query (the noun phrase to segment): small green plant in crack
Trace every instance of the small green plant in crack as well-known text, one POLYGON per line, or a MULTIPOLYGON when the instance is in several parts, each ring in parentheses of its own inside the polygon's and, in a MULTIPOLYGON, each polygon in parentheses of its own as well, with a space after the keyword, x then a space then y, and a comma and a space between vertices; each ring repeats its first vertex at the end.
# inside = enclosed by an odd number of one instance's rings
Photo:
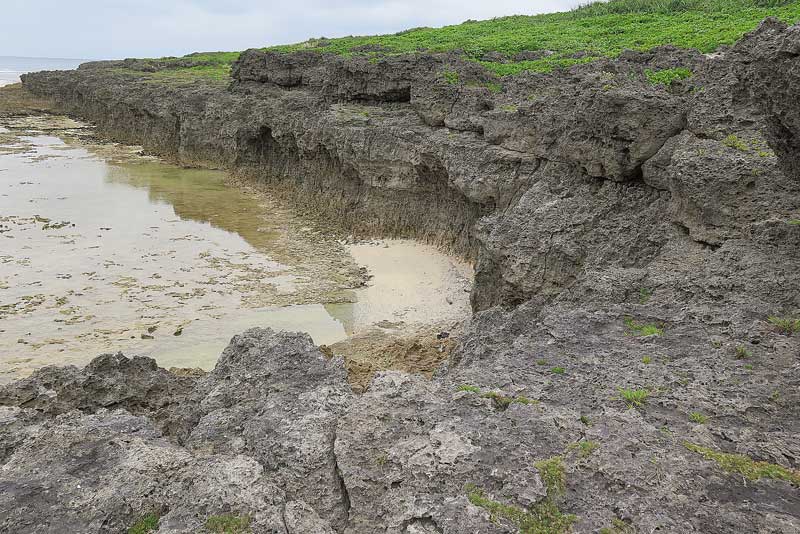
POLYGON ((652 362, 652 358, 649 356, 644 356, 642 359, 642 363, 646 365, 648 365, 652 362))
POLYGON ((600 448, 600 446, 598 442, 590 440, 582 440, 578 442, 570 444, 568 448, 569 451, 578 450, 578 453, 581 458, 587 458, 600 448))
POLYGON ((468 500, 472 504, 488 511, 492 520, 496 522, 506 520, 515 526, 520 534, 566 534, 571 531, 571 525, 578 519, 574 515, 562 513, 555 501, 557 497, 563 494, 566 486, 565 471, 562 458, 558 456, 534 463, 547 490, 547 495, 544 500, 538 503, 527 510, 495 501, 487 497, 481 489, 469 484, 466 488, 468 500))
POLYGON ((493 400, 497 406, 504 410, 508 408, 511 404, 534 405, 539 403, 539 401, 535 399, 531 399, 522 395, 511 397, 496 391, 490 391, 483 393, 481 389, 475 386, 469 385, 462 385, 457 388, 457 391, 462 391, 481 395, 481 397, 493 400))
POLYGON ((752 353, 746 347, 742 345, 738 345, 735 350, 735 354, 736 358, 740 360, 747 359, 752 357, 752 353))
POLYGON ((512 104, 507 104, 509 105, 505 105, 501 108, 504 112, 511 113, 515 113, 519 110, 517 106, 512 104))
POLYGON ((379 455, 375 458, 375 462, 378 466, 382 467, 386 465, 388 461, 388 455, 385 453, 379 455))
POLYGON ((149 513, 143 517, 128 529, 128 534, 146 534, 154 532, 158 529, 158 525, 160 518, 159 514, 155 513, 149 513))
POLYGON ((643 406, 646 402, 650 395, 649 391, 645 389, 629 389, 618 387, 619 398, 625 402, 629 409, 631 409, 643 406))
POLYGON ((208 518, 206 524, 206 529, 215 534, 245 534, 250 532, 251 519, 247 516, 242 516, 226 514, 224 515, 213 515, 208 518))
POLYGON ((591 426, 591 424, 592 424, 590 419, 588 416, 582 415, 579 420, 580 420, 581 423, 586 426, 591 426))
POLYGON ((652 292, 650 289, 646 288, 640 288, 639 293, 639 303, 643 305, 647 303, 651 298, 652 296, 652 292))
POLYGON ((504 395, 498 392, 491 391, 483 394, 482 396, 489 399, 493 400, 496 405, 503 410, 507 409, 513 402, 513 398, 504 395))
POLYGON ((628 330, 627 334, 629 335, 645 337, 646 336, 663 336, 664 332, 663 328, 655 324, 641 323, 636 322, 630 317, 626 317, 624 321, 628 330))
POLYGON ((645 71, 645 76, 652 85, 661 85, 668 87, 677 81, 689 78, 693 75, 692 71, 687 68, 680 67, 677 68, 657 70, 647 69, 645 71))
POLYGON ((768 318, 768 322, 780 333, 789 336, 793 335, 795 333, 800 332, 800 319, 796 319, 785 317, 772 316, 768 318))
POLYGON ((455 85, 459 83, 460 79, 459 74, 454 71, 443 71, 443 77, 448 84, 455 85))
POLYGON ((565 368, 561 367, 554 367, 551 369, 551 373, 556 374, 562 375, 565 374, 565 368))
POLYGON ((700 454, 707 460, 715 461, 724 471, 743 475, 746 479, 755 481, 764 478, 787 481, 796 486, 800 486, 800 471, 789 469, 779 465, 763 461, 757 461, 745 455, 726 453, 691 443, 687 441, 683 443, 684 447, 693 452, 700 454))
POLYGON ((466 85, 469 87, 479 87, 488 89, 492 93, 497 94, 503 92, 503 87, 500 83, 492 82, 484 82, 473 80, 472 81, 468 81, 466 85))
POLYGON ((529 399, 528 397, 522 396, 518 396, 513 398, 512 403, 516 403, 526 405, 534 405, 539 403, 539 401, 535 399, 529 399))
POLYGON ((537 360, 536 364, 540 366, 544 366, 547 365, 548 362, 547 361, 543 359, 538 359, 540 360, 537 360))
POLYGON ((611 527, 605 527, 600 529, 599 534, 635 534, 636 530, 632 525, 619 518, 613 518, 611 527))
POLYGON ((792 219, 788 221, 787 220, 787 224, 796 226, 800 226, 800 219, 792 219))
POLYGON ((535 463, 534 466, 539 472, 541 478, 547 490, 549 498, 564 494, 566 484, 565 467, 561 456, 555 456, 535 463))
POLYGON ((708 417, 703 414, 699 412, 690 412, 689 417, 690 421, 700 424, 704 424, 708 421, 708 417))
POLYGON ((488 512, 492 521, 497 522, 504 520, 513 524, 520 534, 566 534, 571 531, 571 526, 577 519, 574 515, 563 514, 558 507, 549 497, 533 506, 528 510, 496 501, 486 496, 483 490, 469 483, 465 488, 469 502, 473 505, 482 508, 488 512))
POLYGON ((723 139, 723 144, 728 147, 744 152, 749 151, 749 147, 747 143, 734 134, 730 134, 723 139))

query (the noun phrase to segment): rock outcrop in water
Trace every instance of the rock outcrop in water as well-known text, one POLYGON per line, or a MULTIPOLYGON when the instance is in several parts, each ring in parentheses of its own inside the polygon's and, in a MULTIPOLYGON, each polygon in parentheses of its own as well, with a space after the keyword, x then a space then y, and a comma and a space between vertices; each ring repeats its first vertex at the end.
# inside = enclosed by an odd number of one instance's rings
POLYGON ((159 532, 199 532, 212 515, 248 516, 253 532, 437 533, 542 532, 793 532, 800 531, 800 275, 800 126, 796 85, 800 71, 800 31, 770 20, 733 47, 711 57, 668 47, 548 74, 525 74, 496 83, 477 66, 454 54, 387 57, 376 62, 309 52, 288 55, 249 50, 234 67, 232 85, 162 82, 132 72, 118 63, 94 63, 73 72, 28 74, 24 84, 37 95, 53 98, 67 111, 93 121, 111 138, 136 144, 187 165, 213 165, 252 175, 292 191, 295 199, 364 233, 413 236, 450 245, 476 259, 475 317, 449 362, 432 381, 396 372, 379 374, 361 396, 350 393, 341 361, 326 359, 306 336, 255 330, 234 338, 213 372, 204 377, 174 377, 146 359, 102 356, 84 370, 50 368, 0 390, 0 530, 11 532, 121 532, 149 511, 160 513, 159 532), (644 71, 680 67, 692 69, 693 77, 666 87, 649 83, 644 71))

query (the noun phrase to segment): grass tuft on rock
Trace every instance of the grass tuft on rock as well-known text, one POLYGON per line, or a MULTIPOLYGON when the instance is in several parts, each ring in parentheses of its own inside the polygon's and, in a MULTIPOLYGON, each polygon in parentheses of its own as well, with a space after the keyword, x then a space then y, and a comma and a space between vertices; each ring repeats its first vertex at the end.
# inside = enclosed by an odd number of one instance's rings
POLYGON ((664 336, 664 329, 661 327, 653 323, 639 323, 635 321, 630 317, 626 317, 624 321, 628 330, 627 334, 635 336, 649 336, 653 335, 660 336, 664 336))
POLYGON ((251 522, 251 517, 228 514, 223 515, 213 515, 208 518, 206 524, 206 529, 215 534, 245 534, 251 532, 250 526, 251 522))
POLYGON ((540 476, 548 491, 548 495, 552 497, 560 495, 564 493, 566 485, 565 467, 561 456, 557 456, 534 463, 534 467, 539 471, 540 476))
POLYGON ((745 455, 726 453, 691 443, 687 441, 682 444, 690 451, 701 454, 705 459, 714 461, 725 471, 742 475, 747 479, 755 481, 764 478, 787 481, 796 486, 800 486, 800 472, 775 464, 763 461, 757 461, 745 455))
POLYGON ((709 418, 703 414, 699 412, 691 412, 689 415, 689 420, 696 423, 701 424, 705 424, 709 418))
POLYGON ((527 510, 493 500, 486 496, 483 490, 470 485, 467 489, 467 497, 470 503, 489 512, 491 520, 497 522, 504 520, 513 524, 520 534, 565 534, 571 531, 571 526, 577 519, 574 515, 562 513, 556 504, 548 498, 527 510))
POLYGON ((775 327, 778 332, 788 336, 790 336, 800 331, 800 319, 796 319, 787 317, 782 317, 772 316, 768 318, 768 322, 775 327))
POLYGON ((143 517, 128 529, 127 534, 148 534, 157 530, 160 517, 157 513, 150 513, 143 517))
POLYGON ((484 398, 490 399, 494 401, 495 405, 504 410, 508 408, 511 404, 534 405, 539 403, 539 401, 535 399, 531 399, 523 395, 515 396, 508 396, 498 391, 488 391, 484 393, 479 387, 467 384, 458 386, 457 391, 477 394, 484 398))
POLYGON ((645 389, 628 389, 619 387, 618 390, 620 399, 624 401, 630 410, 631 409, 643 406, 646 402, 650 395, 649 391, 645 389))
POLYGON ((677 81, 689 78, 693 75, 692 71, 687 68, 672 68, 659 70, 645 69, 645 76, 652 85, 660 85, 668 87, 677 81))

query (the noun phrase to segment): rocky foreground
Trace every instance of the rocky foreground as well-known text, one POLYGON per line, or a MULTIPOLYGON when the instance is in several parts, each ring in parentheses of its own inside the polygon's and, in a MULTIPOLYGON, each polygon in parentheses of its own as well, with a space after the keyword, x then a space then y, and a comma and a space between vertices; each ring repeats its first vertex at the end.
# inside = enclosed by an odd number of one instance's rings
POLYGON ((800 29, 769 20, 735 46, 712 56, 666 47, 552 73, 505 77, 502 87, 479 67, 455 54, 394 56, 378 60, 313 53, 246 52, 235 66, 231 86, 198 81, 168 83, 152 77, 168 67, 152 61, 94 63, 72 72, 28 74, 23 83, 35 95, 52 99, 65 111, 93 121, 112 139, 144 144, 147 149, 188 165, 216 165, 287 188, 297 201, 362 233, 409 235, 445 244, 476 259, 475 316, 448 362, 432 380, 397 372, 379 373, 362 395, 351 392, 341 358, 324 356, 307 336, 254 329, 234 338, 210 375, 177 377, 144 358, 103 355, 86 368, 47 368, 0 391, 0 528, 4 532, 123 532, 150 516, 159 532, 394 533, 674 533, 800 533, 800 92, 800 29), (687 67, 694 75, 666 86, 650 83, 647 71, 687 67))

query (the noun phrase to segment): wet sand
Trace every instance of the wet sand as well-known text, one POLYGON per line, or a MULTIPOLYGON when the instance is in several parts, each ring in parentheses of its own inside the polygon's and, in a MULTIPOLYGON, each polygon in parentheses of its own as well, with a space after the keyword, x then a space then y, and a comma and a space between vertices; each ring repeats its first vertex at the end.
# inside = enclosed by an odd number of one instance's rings
POLYGON ((255 195, 227 185, 224 172, 182 169, 139 154, 138 148, 96 143, 91 128, 62 117, 0 118, 0 382, 6 382, 47 364, 84 364, 103 351, 155 357, 161 366, 211 369, 232 335, 253 326, 310 332, 316 343, 330 345, 373 331, 417 331, 457 322, 468 316, 471 267, 426 245, 405 241, 385 241, 347 245, 326 229, 297 217, 265 194, 255 195))

